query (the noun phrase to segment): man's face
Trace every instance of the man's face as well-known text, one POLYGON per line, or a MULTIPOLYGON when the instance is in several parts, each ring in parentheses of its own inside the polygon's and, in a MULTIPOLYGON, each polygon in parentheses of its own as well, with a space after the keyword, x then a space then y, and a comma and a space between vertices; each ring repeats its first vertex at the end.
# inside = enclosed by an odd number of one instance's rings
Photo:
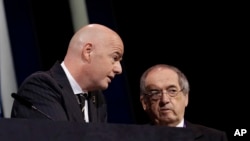
POLYGON ((184 117, 185 109, 188 103, 188 94, 183 94, 182 89, 179 85, 177 73, 169 69, 165 68, 159 68, 151 71, 148 75, 145 80, 146 91, 149 92, 154 93, 154 92, 158 93, 158 97, 154 97, 149 95, 144 95, 141 97, 141 101, 145 111, 149 114, 156 124, 172 126, 176 126, 184 117), (176 96, 172 96, 172 97, 168 94, 166 93, 170 93, 172 92, 177 93, 176 96))
POLYGON ((95 44, 99 47, 96 47, 92 53, 93 57, 91 59, 91 73, 89 73, 90 75, 93 86, 103 90, 108 88, 109 83, 111 83, 111 80, 114 79, 115 75, 123 73, 122 72, 122 67, 120 62, 122 58, 124 50, 124 48, 122 42, 118 39, 115 39, 111 40, 106 40, 106 42, 105 43, 95 44))

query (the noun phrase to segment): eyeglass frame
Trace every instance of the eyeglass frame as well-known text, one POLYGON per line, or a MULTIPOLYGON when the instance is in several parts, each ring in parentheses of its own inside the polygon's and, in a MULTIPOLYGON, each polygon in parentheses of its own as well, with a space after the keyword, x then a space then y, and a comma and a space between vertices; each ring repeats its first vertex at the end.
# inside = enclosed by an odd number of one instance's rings
POLYGON ((144 95, 148 96, 153 99, 155 100, 159 100, 161 97, 162 99, 162 97, 164 93, 168 95, 170 97, 175 97, 181 92, 185 89, 183 88, 179 90, 176 90, 173 95, 170 95, 171 92, 169 91, 173 89, 171 86, 171 88, 158 90, 157 89, 153 89, 148 92, 144 92, 144 95), (151 93, 151 94, 149 93, 153 91, 155 91, 155 93, 151 93), (166 91, 167 92, 164 91, 165 89, 166 91), (155 98, 152 97, 155 96, 155 98))

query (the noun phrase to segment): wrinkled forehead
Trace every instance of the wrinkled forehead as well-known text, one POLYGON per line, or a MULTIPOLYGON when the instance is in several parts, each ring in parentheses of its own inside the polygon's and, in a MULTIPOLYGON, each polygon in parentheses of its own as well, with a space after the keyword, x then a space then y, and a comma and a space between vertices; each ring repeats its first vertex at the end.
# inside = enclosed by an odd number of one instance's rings
POLYGON ((170 69, 166 68, 156 68, 152 70, 148 73, 148 74, 145 80, 145 84, 146 86, 149 85, 158 85, 158 84, 162 86, 163 85, 179 85, 178 80, 178 76, 176 72, 170 69))
POLYGON ((113 43, 114 46, 121 49, 123 52, 124 48, 124 45, 122 40, 118 34, 114 34, 111 39, 113 43))
POLYGON ((113 35, 112 37, 107 39, 106 41, 109 40, 109 42, 107 42, 110 50, 117 52, 122 56, 124 53, 124 46, 123 42, 119 36, 117 35, 113 35))
POLYGON ((124 48, 123 43, 117 40, 109 38, 108 40, 104 40, 101 42, 97 43, 100 48, 101 51, 102 49, 102 53, 104 51, 108 51, 110 54, 110 52, 114 53, 118 53, 119 55, 123 56, 124 52, 124 48))

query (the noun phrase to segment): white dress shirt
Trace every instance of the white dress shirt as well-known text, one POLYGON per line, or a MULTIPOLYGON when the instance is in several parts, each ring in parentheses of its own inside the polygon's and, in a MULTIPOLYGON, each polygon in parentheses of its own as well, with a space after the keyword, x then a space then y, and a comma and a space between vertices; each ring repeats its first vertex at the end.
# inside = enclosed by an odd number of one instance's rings
MULTIPOLYGON (((63 61, 61 64, 61 65, 64 71, 65 72, 70 84, 72 89, 73 89, 74 94, 84 93, 88 93, 87 92, 82 90, 79 84, 77 83, 68 70, 65 65, 63 61)), ((84 113, 86 123, 87 122, 89 122, 88 109, 88 104, 87 102, 89 101, 85 100, 84 113)))
POLYGON ((184 119, 180 120, 182 121, 175 127, 181 127, 181 128, 185 127, 184 123, 184 119))

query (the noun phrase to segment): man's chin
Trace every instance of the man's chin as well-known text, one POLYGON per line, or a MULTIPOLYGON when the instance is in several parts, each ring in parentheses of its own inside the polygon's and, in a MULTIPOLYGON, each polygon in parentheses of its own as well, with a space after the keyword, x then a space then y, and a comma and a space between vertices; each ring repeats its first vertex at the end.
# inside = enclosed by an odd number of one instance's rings
POLYGON ((99 89, 103 90, 106 90, 107 89, 109 85, 108 84, 104 84, 100 86, 102 87, 99 89))

